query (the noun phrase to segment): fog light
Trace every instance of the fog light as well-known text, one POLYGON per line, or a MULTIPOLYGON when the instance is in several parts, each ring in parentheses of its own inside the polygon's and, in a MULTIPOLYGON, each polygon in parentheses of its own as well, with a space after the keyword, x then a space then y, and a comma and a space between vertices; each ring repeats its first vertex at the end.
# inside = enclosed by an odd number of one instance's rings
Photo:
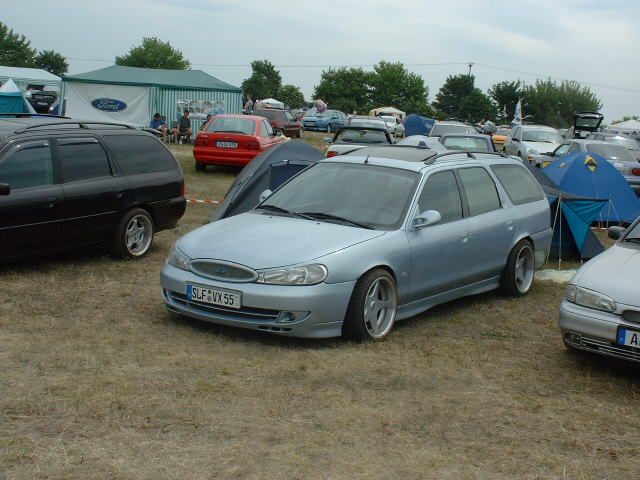
POLYGON ((276 320, 277 323, 290 323, 298 321, 302 319, 307 316, 310 312, 302 311, 281 311, 276 320))
POLYGON ((573 332, 565 332, 564 337, 566 342, 572 344, 581 344, 581 335, 573 332))

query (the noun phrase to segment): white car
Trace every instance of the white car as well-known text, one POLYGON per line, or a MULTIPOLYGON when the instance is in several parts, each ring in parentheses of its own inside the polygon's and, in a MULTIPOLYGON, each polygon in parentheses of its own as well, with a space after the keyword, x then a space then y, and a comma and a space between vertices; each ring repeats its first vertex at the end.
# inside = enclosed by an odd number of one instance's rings
POLYGON ((551 127, 538 125, 520 125, 513 128, 505 143, 505 154, 510 155, 517 156, 534 164, 540 164, 547 159, 549 154, 555 150, 563 141, 562 137, 556 129, 551 127))
POLYGON ((381 115, 380 118, 384 120, 391 135, 397 137, 404 137, 405 131, 404 125, 400 121, 397 117, 384 115, 381 115))

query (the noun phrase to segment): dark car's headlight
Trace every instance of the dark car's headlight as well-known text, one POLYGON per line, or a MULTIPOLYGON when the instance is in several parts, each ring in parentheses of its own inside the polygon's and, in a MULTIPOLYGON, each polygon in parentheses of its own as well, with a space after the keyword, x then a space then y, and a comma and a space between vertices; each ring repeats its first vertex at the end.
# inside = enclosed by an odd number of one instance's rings
POLYGON ((591 308, 608 312, 614 312, 616 309, 616 304, 614 300, 607 296, 596 291, 587 289, 574 285, 569 285, 567 288, 565 297, 567 301, 589 308, 591 308))
POLYGON ((189 271, 189 265, 190 259, 188 257, 178 250, 177 246, 174 245, 166 260, 166 263, 174 267, 184 270, 189 271))
POLYGON ((312 285, 320 283, 325 280, 328 274, 328 270, 324 265, 318 264, 304 265, 306 266, 278 268, 259 272, 259 276, 256 281, 260 283, 278 285, 312 285))

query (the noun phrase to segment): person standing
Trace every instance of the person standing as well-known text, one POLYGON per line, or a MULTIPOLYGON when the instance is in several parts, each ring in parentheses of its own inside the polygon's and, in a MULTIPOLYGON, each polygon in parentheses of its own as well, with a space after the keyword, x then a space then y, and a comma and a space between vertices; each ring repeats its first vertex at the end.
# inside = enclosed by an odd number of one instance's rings
POLYGON ((243 114, 248 115, 252 114, 253 110, 253 105, 252 94, 247 94, 247 99, 244 105, 243 110, 243 114))

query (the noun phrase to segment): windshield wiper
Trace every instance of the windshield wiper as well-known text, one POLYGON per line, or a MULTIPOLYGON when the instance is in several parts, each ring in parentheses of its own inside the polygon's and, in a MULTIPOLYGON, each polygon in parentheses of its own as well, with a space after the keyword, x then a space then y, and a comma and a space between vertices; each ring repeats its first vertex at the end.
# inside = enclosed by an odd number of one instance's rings
POLYGON ((636 243, 640 244, 640 238, 638 237, 634 237, 630 238, 626 238, 622 241, 627 242, 636 243))
POLYGON ((302 214, 315 219, 322 219, 339 221, 351 224, 358 227, 367 229, 374 230, 375 228, 369 225, 358 222, 339 216, 327 213, 321 212, 305 212, 302 214))
POLYGON ((274 205, 267 204, 263 204, 256 207, 256 209, 264 209, 270 211, 281 213, 288 214, 309 220, 315 220, 309 216, 296 212, 291 211, 274 205))

